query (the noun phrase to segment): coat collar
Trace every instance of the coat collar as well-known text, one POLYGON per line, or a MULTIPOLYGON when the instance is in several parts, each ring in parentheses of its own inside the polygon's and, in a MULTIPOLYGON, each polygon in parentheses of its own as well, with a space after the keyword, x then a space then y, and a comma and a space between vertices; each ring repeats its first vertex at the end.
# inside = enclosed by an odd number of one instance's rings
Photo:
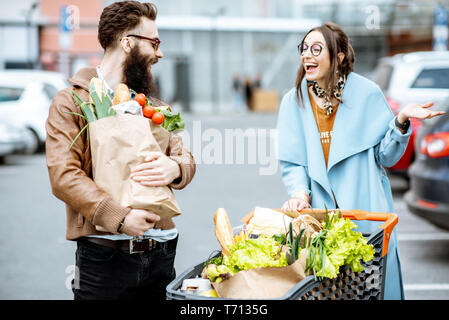
POLYGON ((73 77, 68 80, 70 84, 74 85, 72 86, 77 86, 87 91, 89 90, 89 84, 92 78, 97 77, 98 77, 97 72, 95 67, 87 67, 80 69, 73 77))

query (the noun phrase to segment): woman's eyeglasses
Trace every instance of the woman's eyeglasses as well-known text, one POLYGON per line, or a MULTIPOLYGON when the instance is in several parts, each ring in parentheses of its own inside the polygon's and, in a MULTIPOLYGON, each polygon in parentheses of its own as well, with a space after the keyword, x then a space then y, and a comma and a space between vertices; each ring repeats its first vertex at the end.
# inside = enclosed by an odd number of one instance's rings
POLYGON ((309 47, 307 44, 303 43, 302 43, 298 45, 298 50, 301 56, 302 55, 310 48, 310 52, 311 52, 313 56, 319 56, 323 48, 321 45, 316 43, 309 47))
POLYGON ((136 37, 136 38, 150 41, 154 49, 154 51, 158 51, 159 47, 161 43, 161 40, 158 38, 151 38, 143 36, 131 34, 126 36, 127 37, 136 37))

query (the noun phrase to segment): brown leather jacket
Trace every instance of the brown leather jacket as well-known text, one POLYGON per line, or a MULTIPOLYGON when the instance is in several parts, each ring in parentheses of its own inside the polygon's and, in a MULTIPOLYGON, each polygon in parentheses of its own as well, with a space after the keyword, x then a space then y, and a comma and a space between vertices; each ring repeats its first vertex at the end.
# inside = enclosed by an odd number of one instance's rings
MULTIPOLYGON (((101 226, 111 233, 116 231, 120 223, 131 209, 123 207, 97 186, 92 179, 92 166, 90 148, 85 129, 70 151, 68 151, 70 145, 82 128, 86 125, 86 121, 82 118, 69 112, 82 114, 80 107, 75 103, 72 97, 72 92, 74 88, 84 101, 88 101, 88 86, 91 78, 97 77, 96 68, 83 68, 74 77, 68 80, 73 86, 60 91, 54 98, 50 107, 49 114, 46 124, 47 137, 46 142, 46 160, 53 194, 66 204, 67 225, 66 232, 66 239, 71 240, 88 235, 104 235, 109 233, 97 231, 95 225, 101 226)), ((180 165, 181 177, 171 183, 170 187, 174 189, 182 189, 191 181, 195 173, 196 167, 193 157, 189 151, 183 144, 180 136, 170 133, 169 147, 166 154, 180 165)), ((175 225, 172 219, 158 221, 154 228, 166 229, 173 228, 175 225)), ((151 98, 154 106, 165 105, 161 101, 151 98)))

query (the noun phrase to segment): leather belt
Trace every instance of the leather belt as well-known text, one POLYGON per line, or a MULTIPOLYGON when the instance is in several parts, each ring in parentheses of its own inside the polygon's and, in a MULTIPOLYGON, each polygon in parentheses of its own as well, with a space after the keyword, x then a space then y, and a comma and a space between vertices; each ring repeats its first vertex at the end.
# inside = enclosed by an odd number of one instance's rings
POLYGON ((147 252, 154 249, 163 248, 167 246, 169 248, 175 246, 176 248, 177 238, 170 240, 166 242, 159 242, 153 239, 145 238, 135 238, 127 240, 112 240, 103 238, 91 237, 82 238, 88 241, 99 245, 121 250, 129 253, 130 254, 147 252))

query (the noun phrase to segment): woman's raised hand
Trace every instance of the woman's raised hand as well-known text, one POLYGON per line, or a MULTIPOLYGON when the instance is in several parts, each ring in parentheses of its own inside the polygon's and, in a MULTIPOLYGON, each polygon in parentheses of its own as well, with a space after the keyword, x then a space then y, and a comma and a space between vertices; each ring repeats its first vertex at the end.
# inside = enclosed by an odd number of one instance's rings
POLYGON ((421 119, 419 120, 429 119, 446 113, 443 111, 435 111, 428 109, 435 104, 432 101, 427 103, 423 104, 412 103, 407 105, 400 111, 398 115, 398 119, 397 119, 399 123, 405 123, 408 119, 412 118, 421 119))

